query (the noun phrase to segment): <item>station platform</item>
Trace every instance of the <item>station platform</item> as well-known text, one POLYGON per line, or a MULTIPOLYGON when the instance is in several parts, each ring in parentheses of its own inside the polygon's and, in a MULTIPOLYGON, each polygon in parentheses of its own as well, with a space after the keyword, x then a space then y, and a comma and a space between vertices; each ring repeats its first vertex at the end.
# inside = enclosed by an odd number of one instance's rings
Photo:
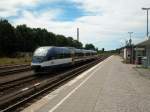
POLYGON ((33 104, 22 111, 23 112, 150 112, 150 79, 147 78, 140 75, 137 71, 133 69, 134 65, 125 64, 121 63, 122 59, 118 56, 111 56, 102 62, 91 68, 80 75, 63 86, 59 88, 54 91, 33 104))

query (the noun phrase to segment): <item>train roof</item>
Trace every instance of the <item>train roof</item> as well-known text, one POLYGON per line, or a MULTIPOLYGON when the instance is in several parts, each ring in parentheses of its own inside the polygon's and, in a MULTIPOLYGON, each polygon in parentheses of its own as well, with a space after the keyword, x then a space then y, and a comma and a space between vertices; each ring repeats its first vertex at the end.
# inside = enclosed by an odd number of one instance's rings
POLYGON ((51 52, 51 50, 55 50, 55 52, 60 52, 67 53, 72 51, 70 50, 74 50, 74 52, 79 53, 96 53, 96 51, 92 50, 79 49, 72 47, 64 47, 50 46, 45 46, 37 48, 35 52, 34 53, 34 54, 39 55, 43 55, 43 56, 47 54, 49 52, 51 52))

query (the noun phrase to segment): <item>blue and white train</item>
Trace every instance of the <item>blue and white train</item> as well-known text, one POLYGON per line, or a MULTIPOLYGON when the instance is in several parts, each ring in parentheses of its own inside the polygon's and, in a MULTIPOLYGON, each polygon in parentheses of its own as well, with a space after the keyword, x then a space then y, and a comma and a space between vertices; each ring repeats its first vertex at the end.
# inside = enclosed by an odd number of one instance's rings
POLYGON ((48 72, 53 69, 55 68, 67 66, 71 65, 84 61, 93 59, 97 57, 97 52, 92 50, 77 49, 72 47, 59 47, 51 46, 48 46, 44 47, 40 47, 36 49, 33 55, 32 61, 31 64, 31 68, 35 71, 33 72, 39 73, 48 72))

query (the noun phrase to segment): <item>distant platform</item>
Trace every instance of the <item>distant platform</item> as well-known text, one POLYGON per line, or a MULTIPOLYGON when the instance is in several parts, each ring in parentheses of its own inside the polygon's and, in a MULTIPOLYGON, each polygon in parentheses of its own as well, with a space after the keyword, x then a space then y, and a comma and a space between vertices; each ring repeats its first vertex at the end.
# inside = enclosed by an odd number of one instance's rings
POLYGON ((133 65, 125 64, 121 63, 122 59, 118 56, 111 56, 102 62, 91 68, 61 87, 49 94, 25 109, 21 112, 150 112, 150 79, 147 78, 142 76, 134 69, 133 70, 133 65))

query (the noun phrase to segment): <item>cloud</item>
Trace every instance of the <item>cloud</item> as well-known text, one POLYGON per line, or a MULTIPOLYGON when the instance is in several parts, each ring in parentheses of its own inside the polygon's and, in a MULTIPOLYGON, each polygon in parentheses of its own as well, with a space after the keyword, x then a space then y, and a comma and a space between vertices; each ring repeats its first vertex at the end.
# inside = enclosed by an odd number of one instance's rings
POLYGON ((34 4, 36 4, 38 0, 1 0, 0 3, 0 17, 4 17, 4 18, 12 16, 16 16, 19 10, 21 10, 23 7, 28 6, 34 6, 34 4))
MULTIPOLYGON (((130 31, 134 32, 133 37, 135 43, 139 41, 140 40, 144 39, 146 28, 146 15, 145 11, 142 11, 141 8, 150 6, 150 1, 148 0, 93 0, 95 1, 89 0, 64 0, 66 1, 58 0, 47 0, 43 2, 42 0, 4 0, 0 1, 0 14, 4 16, 3 17, 7 16, 8 17, 13 15, 17 15, 18 11, 21 11, 21 15, 13 20, 14 25, 21 24, 26 24, 31 27, 40 27, 48 29, 48 30, 58 34, 62 34, 67 36, 71 36, 75 38, 76 38, 76 28, 79 27, 80 29, 80 41, 84 43, 92 43, 100 49, 104 47, 107 49, 113 49, 119 47, 125 41, 123 40, 129 39, 129 35, 128 32, 130 31), (59 18, 63 14, 65 9, 59 8, 59 7, 55 8, 49 7, 48 9, 42 6, 41 4, 49 4, 47 3, 55 4, 56 2, 60 3, 60 6, 62 2, 72 2, 72 4, 76 4, 74 6, 80 10, 78 11, 84 12, 85 14, 81 16, 79 16, 74 20, 61 21, 59 18), (34 7, 40 6, 41 5, 40 9, 34 10, 28 10, 24 7, 30 7, 31 9, 34 7), (6 4, 10 7, 4 7, 4 4, 6 4)), ((69 14, 64 16, 69 17, 69 14)))

